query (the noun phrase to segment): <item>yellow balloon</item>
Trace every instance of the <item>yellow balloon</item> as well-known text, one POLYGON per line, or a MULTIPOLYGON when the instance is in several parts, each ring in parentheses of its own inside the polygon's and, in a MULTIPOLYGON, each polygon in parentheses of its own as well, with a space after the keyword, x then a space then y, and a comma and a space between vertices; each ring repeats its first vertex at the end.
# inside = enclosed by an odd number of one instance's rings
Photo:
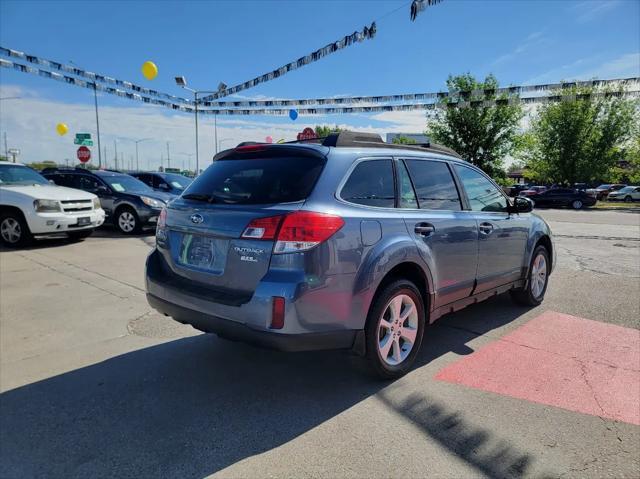
POLYGON ((59 135, 61 136, 65 135, 68 131, 68 128, 66 124, 64 123, 58 123, 56 126, 56 130, 59 135))
POLYGON ((146 61, 142 66, 141 70, 144 76, 147 80, 153 80, 158 74, 158 69, 156 65, 152 62, 150 61, 146 61))

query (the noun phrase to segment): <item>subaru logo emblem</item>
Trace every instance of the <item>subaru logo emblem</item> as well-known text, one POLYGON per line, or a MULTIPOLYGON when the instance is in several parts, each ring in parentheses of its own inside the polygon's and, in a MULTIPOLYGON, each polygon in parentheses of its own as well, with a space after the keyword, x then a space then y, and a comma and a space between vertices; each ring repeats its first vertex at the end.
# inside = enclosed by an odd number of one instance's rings
POLYGON ((194 214, 190 216, 190 219, 193 223, 198 224, 203 223, 204 219, 201 214, 194 214))

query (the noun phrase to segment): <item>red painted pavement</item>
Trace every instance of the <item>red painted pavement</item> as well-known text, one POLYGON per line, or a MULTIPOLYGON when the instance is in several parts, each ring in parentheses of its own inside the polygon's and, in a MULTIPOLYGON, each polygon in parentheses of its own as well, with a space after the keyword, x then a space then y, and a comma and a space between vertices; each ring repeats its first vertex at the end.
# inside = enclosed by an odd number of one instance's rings
POLYGON ((554 312, 548 311, 494 342, 444 368, 436 375, 436 379, 578 412, 640 425, 640 331, 554 312))

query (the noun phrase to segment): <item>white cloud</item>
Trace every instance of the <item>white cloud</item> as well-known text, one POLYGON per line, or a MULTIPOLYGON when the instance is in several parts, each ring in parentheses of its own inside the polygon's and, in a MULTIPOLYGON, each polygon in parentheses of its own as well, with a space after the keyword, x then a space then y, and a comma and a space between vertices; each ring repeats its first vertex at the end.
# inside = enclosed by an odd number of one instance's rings
POLYGON ((578 23, 586 23, 597 18, 598 18, 607 12, 616 8, 621 3, 620 0, 608 0, 604 1, 600 0, 595 1, 593 0, 587 0, 577 4, 572 8, 577 14, 576 19, 578 23))
POLYGON ((544 31, 537 31, 528 35, 523 42, 510 52, 502 55, 492 62, 491 61, 490 67, 494 67, 508 62, 516 58, 532 48, 536 46, 540 46, 548 43, 548 39, 543 36, 544 31))
POLYGON ((590 57, 582 58, 556 68, 552 69, 524 82, 524 84, 531 84, 564 81, 599 79, 628 78, 629 77, 640 76, 640 52, 634 52, 625 54, 613 59, 597 63, 601 56, 590 57))

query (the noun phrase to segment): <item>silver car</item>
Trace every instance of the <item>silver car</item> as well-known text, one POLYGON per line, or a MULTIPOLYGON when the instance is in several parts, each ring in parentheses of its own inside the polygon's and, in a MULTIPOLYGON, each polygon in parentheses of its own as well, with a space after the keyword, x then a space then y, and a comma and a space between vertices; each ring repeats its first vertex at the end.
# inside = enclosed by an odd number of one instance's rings
POLYGON ((219 153, 207 170, 161 212, 157 229, 157 245, 146 261, 147 300, 158 311, 206 332, 288 351, 348 348, 364 356, 374 372, 387 379, 407 373, 418 354, 426 326, 441 316, 506 291, 520 304, 535 306, 543 300, 556 257, 550 227, 531 211, 531 201, 521 197, 510 200, 489 177, 448 149, 432 145, 423 147, 385 144, 378 135, 343 132, 314 143, 275 144, 247 144, 219 153))

